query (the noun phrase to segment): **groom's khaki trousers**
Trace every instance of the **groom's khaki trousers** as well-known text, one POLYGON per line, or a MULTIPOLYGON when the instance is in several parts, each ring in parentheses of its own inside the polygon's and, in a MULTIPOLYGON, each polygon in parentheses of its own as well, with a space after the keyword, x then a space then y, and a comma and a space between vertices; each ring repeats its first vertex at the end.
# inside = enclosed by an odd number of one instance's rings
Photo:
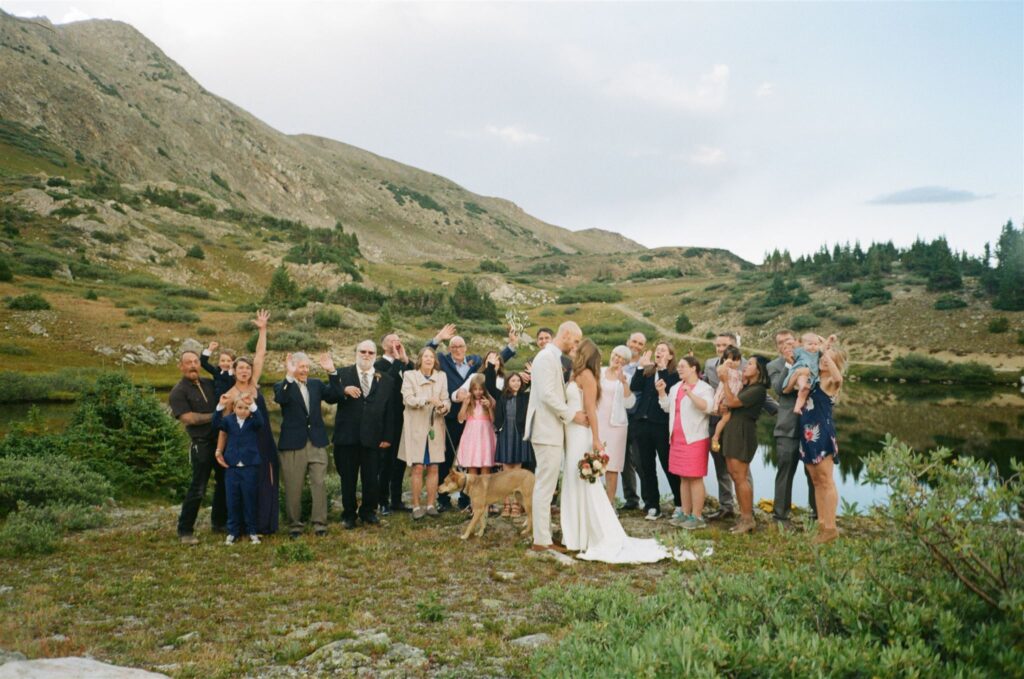
POLYGON ((535 480, 532 511, 534 544, 549 547, 552 543, 551 520, 551 502, 556 488, 564 454, 563 446, 534 443, 533 447, 536 463, 535 480))

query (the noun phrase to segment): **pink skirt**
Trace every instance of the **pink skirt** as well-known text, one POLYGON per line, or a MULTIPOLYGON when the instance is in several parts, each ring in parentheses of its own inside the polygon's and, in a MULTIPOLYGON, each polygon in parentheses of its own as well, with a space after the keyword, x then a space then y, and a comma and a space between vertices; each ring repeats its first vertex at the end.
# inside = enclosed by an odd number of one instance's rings
POLYGON ((491 467, 495 465, 496 436, 492 421, 486 418, 469 418, 466 422, 458 449, 457 460, 460 466, 466 468, 480 468, 491 467))
POLYGON ((705 438, 692 443, 687 442, 681 428, 677 428, 670 441, 668 467, 670 472, 678 476, 686 478, 704 478, 708 472, 708 462, 710 447, 710 438, 705 438))

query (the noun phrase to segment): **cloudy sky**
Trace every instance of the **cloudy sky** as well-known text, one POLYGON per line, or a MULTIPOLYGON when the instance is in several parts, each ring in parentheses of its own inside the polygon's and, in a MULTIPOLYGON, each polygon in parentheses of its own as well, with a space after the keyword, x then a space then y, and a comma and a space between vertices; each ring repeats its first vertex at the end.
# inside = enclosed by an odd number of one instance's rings
POLYGON ((638 3, 360 3, 245 0, 77 2, 0 0, 4 11, 65 21, 110 17, 133 24, 205 86, 285 132, 322 134, 448 177, 478 193, 507 197, 541 219, 573 229, 599 227, 618 231, 646 245, 717 245, 759 262, 765 249, 787 247, 796 255, 835 241, 893 239, 899 244, 944 233, 955 247, 978 253, 1009 218, 1019 225, 1024 210, 1024 3, 638 3))

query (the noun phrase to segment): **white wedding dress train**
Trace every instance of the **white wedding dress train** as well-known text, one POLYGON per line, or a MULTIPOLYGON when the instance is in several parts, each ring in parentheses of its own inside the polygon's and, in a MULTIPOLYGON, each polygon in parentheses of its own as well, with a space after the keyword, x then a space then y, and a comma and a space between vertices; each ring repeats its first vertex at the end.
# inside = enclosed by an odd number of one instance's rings
MULTIPOLYGON (((566 429, 566 452, 560 504, 560 513, 563 543, 570 550, 578 551, 578 559, 610 563, 651 563, 672 557, 679 558, 655 540, 634 538, 627 536, 607 495, 605 487, 600 481, 592 483, 579 478, 578 465, 584 454, 591 450, 592 436, 589 428, 571 422, 566 429)), ((566 397, 571 412, 583 411, 582 394, 578 386, 573 382, 567 386, 566 397)))

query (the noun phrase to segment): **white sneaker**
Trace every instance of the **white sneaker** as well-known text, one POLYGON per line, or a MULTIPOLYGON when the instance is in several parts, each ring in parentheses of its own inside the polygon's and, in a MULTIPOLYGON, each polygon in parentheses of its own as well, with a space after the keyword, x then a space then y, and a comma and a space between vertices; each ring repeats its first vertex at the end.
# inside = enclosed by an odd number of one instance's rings
POLYGON ((232 545, 235 543, 236 539, 233 535, 228 535, 225 539, 224 545, 232 545))
POLYGON ((645 519, 653 521, 658 519, 660 515, 660 511, 655 508, 650 508, 646 514, 645 519))
POLYGON ((261 544, 261 541, 259 535, 255 534, 251 534, 249 537, 251 545, 252 544, 261 544))

